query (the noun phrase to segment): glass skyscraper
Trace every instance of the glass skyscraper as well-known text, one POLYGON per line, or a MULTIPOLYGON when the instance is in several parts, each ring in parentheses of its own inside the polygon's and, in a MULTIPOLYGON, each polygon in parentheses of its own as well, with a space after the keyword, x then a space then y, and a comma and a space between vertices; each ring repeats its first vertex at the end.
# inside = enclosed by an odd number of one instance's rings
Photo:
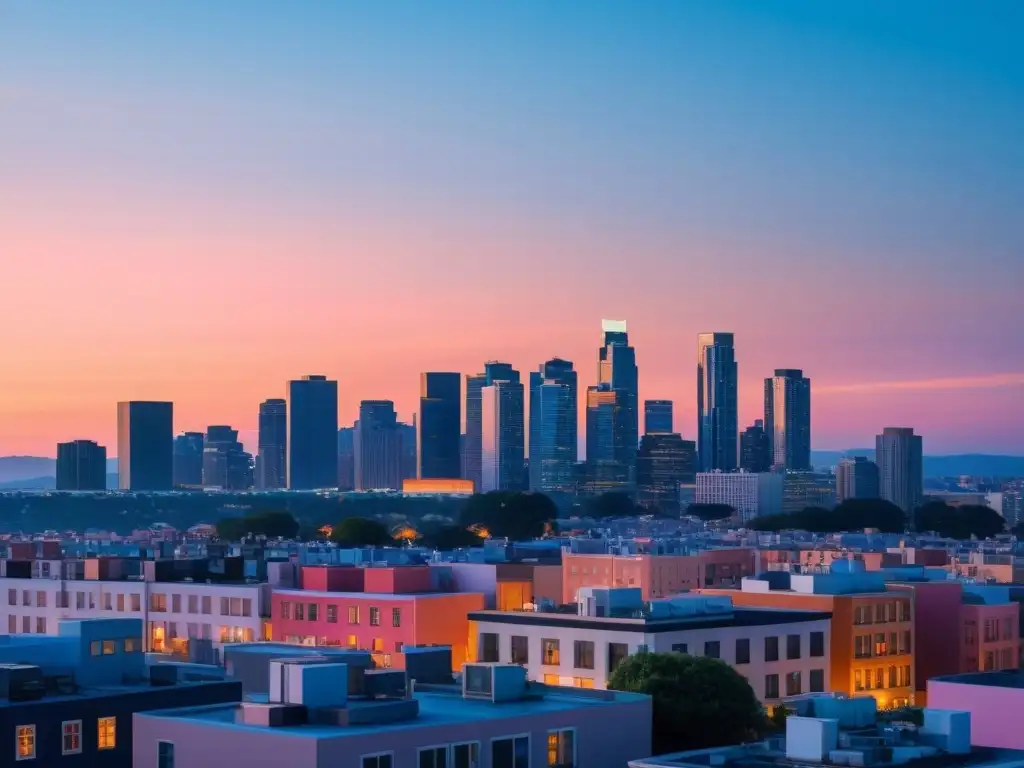
POLYGON ((764 396, 765 430, 769 442, 772 466, 790 471, 806 471, 810 469, 811 433, 811 382, 799 369, 776 369, 773 377, 764 379, 764 396))
POLYGON ((672 400, 644 400, 644 434, 661 434, 674 432, 673 405, 672 400))
POLYGON ((171 490, 173 486, 173 404, 168 402, 132 401, 118 403, 118 469, 120 489, 134 491, 156 491, 171 490))
POLYGON ((404 450, 403 432, 398 424, 393 402, 384 400, 360 402, 359 418, 355 425, 354 440, 354 478, 356 490, 401 489, 403 480, 404 450))
POLYGON ((879 472, 879 489, 881 498, 886 500, 901 508, 906 514, 912 514, 923 501, 923 444, 922 437, 914 434, 913 428, 900 428, 886 427, 881 435, 876 436, 876 452, 875 459, 879 472))
POLYGON ((737 469, 738 417, 738 382, 733 333, 699 333, 698 342, 697 375, 698 459, 701 470, 705 472, 716 470, 727 472, 737 469))
POLYGON ((287 455, 287 402, 283 399, 269 399, 260 404, 259 410, 258 454, 256 461, 256 485, 258 489, 268 490, 285 488, 287 484, 286 459, 287 455))
POLYGON ((530 375, 529 464, 530 490, 571 493, 575 487, 575 467, 578 451, 578 400, 577 375, 571 362, 556 358, 546 362, 530 375))
POLYGON ((251 487, 253 478, 251 455, 245 451, 238 439, 238 431, 226 425, 208 426, 203 445, 203 487, 209 489, 232 490, 245 490, 251 487))
POLYGON ((106 448, 88 440, 75 440, 67 443, 59 443, 57 447, 56 480, 56 491, 106 491, 106 448))
POLYGON ((618 428, 624 395, 622 391, 613 389, 609 384, 588 387, 586 409, 586 483, 588 492, 596 494, 612 491, 626 492, 630 490, 630 466, 622 461, 619 439, 622 430, 618 428))
POLYGON ((461 435, 461 377, 459 373, 445 372, 426 372, 421 375, 421 391, 417 438, 418 473, 419 479, 456 479, 461 477, 460 439, 461 435))
POLYGON ((496 381, 520 382, 520 374, 508 363, 497 361, 489 361, 485 364, 483 373, 466 376, 466 426, 464 449, 465 478, 473 481, 476 489, 481 488, 482 432, 481 392, 483 388, 496 381))
POLYGON ((496 379, 481 389, 481 483, 479 487, 480 492, 521 490, 524 471, 524 389, 516 371, 515 381, 496 379))
POLYGON ((313 375, 289 382, 288 464, 288 488, 298 490, 338 488, 338 383, 321 375, 313 375))
MULTIPOLYGON (((613 472, 606 464, 603 473, 607 476, 625 477, 625 486, 631 485, 635 478, 635 467, 639 436, 638 401, 638 373, 634 348, 629 344, 626 321, 602 320, 603 344, 599 350, 598 363, 598 393, 593 397, 598 409, 608 409, 608 402, 612 403, 611 447, 600 444, 604 436, 594 444, 600 456, 611 454, 611 460, 621 466, 613 472), (609 391, 613 393, 610 397, 605 393, 609 391)), ((587 446, 589 463, 591 441, 588 419, 587 446)), ((591 405, 590 393, 588 389, 588 413, 591 405)), ((600 415, 596 420, 601 423, 605 417, 600 415)), ((610 460, 601 458, 602 462, 610 460)))

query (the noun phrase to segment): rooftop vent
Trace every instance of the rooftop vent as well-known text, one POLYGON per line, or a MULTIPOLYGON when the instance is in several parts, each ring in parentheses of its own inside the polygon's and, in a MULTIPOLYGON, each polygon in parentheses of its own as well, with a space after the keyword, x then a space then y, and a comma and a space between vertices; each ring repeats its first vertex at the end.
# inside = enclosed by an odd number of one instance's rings
POLYGON ((524 699, 528 689, 525 668, 517 665, 491 664, 464 664, 462 671, 463 698, 482 699, 497 703, 524 699))

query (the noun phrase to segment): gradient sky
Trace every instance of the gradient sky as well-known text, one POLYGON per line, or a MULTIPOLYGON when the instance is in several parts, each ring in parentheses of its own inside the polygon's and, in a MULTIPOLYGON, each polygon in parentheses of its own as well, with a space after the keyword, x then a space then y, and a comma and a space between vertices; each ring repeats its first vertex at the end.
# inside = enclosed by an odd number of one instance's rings
POLYGON ((286 379, 321 372, 340 379, 342 420, 354 419, 360 398, 392 398, 406 419, 415 410, 420 370, 477 371, 487 358, 507 359, 526 372, 554 354, 574 360, 584 385, 594 382, 601 317, 626 318, 640 367, 641 397, 675 399, 677 429, 694 438, 696 334, 707 329, 736 332, 743 424, 761 415, 762 379, 777 367, 801 367, 814 381, 814 448, 863 447, 885 425, 911 425, 924 435, 926 452, 1024 452, 1024 178, 1024 4, 1016 0, 657 2, 273 2, 220 0, 47 2, 0 1, 0 453, 54 454, 56 441, 88 436, 114 447, 117 399, 174 399, 178 431, 229 422, 251 441, 259 400, 283 395, 286 379))

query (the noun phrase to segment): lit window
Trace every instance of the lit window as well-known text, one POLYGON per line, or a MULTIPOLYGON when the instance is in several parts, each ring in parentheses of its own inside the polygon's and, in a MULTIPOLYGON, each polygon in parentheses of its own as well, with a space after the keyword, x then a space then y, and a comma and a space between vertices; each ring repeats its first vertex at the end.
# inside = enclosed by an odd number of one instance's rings
POLYGON ((76 720, 74 721, 64 721, 62 725, 62 755, 80 754, 82 750, 81 733, 82 720, 76 720))
POLYGON ((102 649, 103 655, 112 655, 116 652, 116 648, 115 641, 111 640, 104 640, 102 645, 102 649))
POLYGON ((542 639, 542 665, 555 666, 560 665, 560 651, 559 640, 555 639, 548 639, 542 639))
POLYGON ((575 729, 561 729, 547 732, 547 766, 557 768, 576 768, 575 745, 575 729))
POLYGON ((16 727, 16 760, 27 760, 36 758, 36 729, 35 725, 21 725, 16 727))
POLYGON ((124 652, 129 653, 138 652, 140 649, 140 640, 137 638, 124 638, 124 652))
POLYGON ((545 685, 551 685, 556 686, 560 685, 560 675, 547 673, 543 675, 543 681, 545 685))
POLYGON ((574 677, 574 686, 578 688, 590 689, 594 689, 594 682, 593 678, 583 677, 574 677))
POLYGON ((90 645, 90 652, 91 656, 98 656, 102 655, 102 643, 99 641, 93 641, 90 645))
POLYGON ((103 750, 116 748, 116 717, 107 717, 98 719, 98 749, 103 750))

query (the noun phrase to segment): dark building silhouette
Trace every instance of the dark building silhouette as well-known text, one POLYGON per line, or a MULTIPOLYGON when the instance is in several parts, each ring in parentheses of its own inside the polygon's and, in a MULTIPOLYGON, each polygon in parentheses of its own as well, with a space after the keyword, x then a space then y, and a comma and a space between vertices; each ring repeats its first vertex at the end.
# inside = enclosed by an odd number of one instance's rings
POLYGON ((173 483, 175 488, 200 488, 203 484, 203 456, 205 437, 203 432, 187 432, 178 436, 174 439, 173 452, 173 483))
POLYGON ((417 458, 417 435, 416 418, 414 414, 412 423, 410 424, 399 422, 398 426, 402 439, 402 480, 416 478, 418 465, 417 458))
POLYGON ((897 428, 889 427, 883 429, 883 434, 876 436, 876 449, 875 458, 879 471, 879 483, 880 497, 893 503, 907 513, 912 513, 923 502, 923 444, 922 437, 914 434, 913 428, 897 428))
POLYGON ((355 425, 354 440, 354 469, 356 490, 401 489, 403 477, 403 436, 398 424, 393 402, 385 400, 365 400, 360 403, 359 418, 355 425))
POLYGON ((733 333, 714 332, 698 334, 697 387, 698 443, 698 459, 701 470, 707 472, 718 470, 729 472, 737 469, 738 457, 737 445, 738 437, 738 377, 733 333))
POLYGON ((880 482, 878 465, 863 456, 857 456, 839 459, 836 469, 836 498, 840 503, 848 499, 874 499, 880 497, 880 482))
POLYGON ((769 472, 771 465, 770 443, 762 420, 758 419, 752 425, 748 427, 740 437, 740 468, 748 472, 755 473, 769 472))
POLYGON ((311 375, 289 382, 288 465, 288 488, 296 490, 310 490, 334 488, 338 487, 338 383, 321 375, 311 375))
POLYGON ((260 404, 259 413, 258 454, 256 460, 256 487, 262 490, 282 489, 287 487, 287 402, 283 399, 269 399, 260 404))
POLYGON ((337 440, 338 450, 338 490, 348 491, 355 490, 355 465, 354 444, 355 426, 352 427, 343 427, 338 430, 337 440))
POLYGON ((644 400, 644 434, 669 433, 674 433, 673 404, 671 400, 656 399, 656 400, 644 400))
POLYGON ((677 515, 680 511, 679 485, 683 483, 694 483, 697 469, 696 442, 683 440, 678 433, 655 432, 645 435, 641 440, 637 457, 637 500, 640 505, 677 515))
POLYGON ((467 479, 472 480, 476 489, 482 488, 482 389, 496 381, 520 382, 519 372, 513 369, 511 364, 498 361, 487 361, 482 373, 466 376, 465 406, 466 410, 466 430, 462 446, 463 476, 467 479))
POLYGON ((421 390, 417 437, 418 477, 422 479, 456 479, 461 477, 460 437, 461 433, 461 377, 459 373, 445 372, 426 372, 421 375, 421 390))
POLYGON ((220 425, 208 427, 205 437, 203 453, 203 487, 209 489, 229 490, 236 491, 250 489, 253 483, 252 458, 244 449, 238 439, 238 431, 229 426, 220 425))
POLYGON ((598 364, 598 380, 599 386, 608 388, 615 392, 614 422, 612 428, 614 461, 621 465, 620 470, 626 472, 627 486, 631 486, 635 479, 635 466, 639 435, 638 392, 638 372, 634 348, 629 345, 626 321, 602 320, 603 344, 599 349, 598 364))
POLYGON ((542 364, 538 371, 530 373, 529 461, 528 468, 529 488, 534 491, 573 493, 575 488, 575 467, 578 451, 578 391, 577 376, 572 362, 556 358, 542 364))
POLYGON ((621 424, 622 412, 625 407, 626 394, 621 390, 614 389, 607 384, 588 387, 586 407, 586 493, 597 494, 608 492, 631 492, 631 477, 630 466, 624 461, 619 440, 624 432, 616 426, 621 424))
POLYGON ((131 401, 118 403, 118 462, 119 488, 132 491, 164 491, 173 489, 173 404, 169 402, 143 401, 131 401))
POLYGON ((88 440, 76 440, 71 442, 61 443, 57 445, 56 490, 61 491, 106 491, 106 448, 88 440))
POLYGON ((790 471, 810 471, 811 429, 811 382, 799 369, 776 369, 774 377, 764 379, 764 423, 770 446, 772 466, 790 471))

